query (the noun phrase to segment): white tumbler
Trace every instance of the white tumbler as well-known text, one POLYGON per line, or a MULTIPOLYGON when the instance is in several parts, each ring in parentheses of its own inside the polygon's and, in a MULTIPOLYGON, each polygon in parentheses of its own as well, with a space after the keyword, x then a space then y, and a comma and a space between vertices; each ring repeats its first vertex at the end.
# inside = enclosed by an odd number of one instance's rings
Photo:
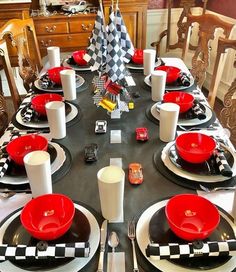
POLYGON ((144 60, 143 64, 144 68, 144 75, 148 75, 151 74, 155 67, 156 55, 156 51, 153 49, 145 49, 143 52, 143 56, 144 60))
POLYGON ((47 47, 47 51, 49 64, 50 68, 57 67, 61 66, 60 65, 60 48, 55 46, 50 46, 52 47, 47 47))
POLYGON ((166 79, 167 73, 164 71, 158 70, 151 72, 151 86, 152 84, 151 92, 152 100, 155 101, 162 101, 165 91, 166 83, 166 79))

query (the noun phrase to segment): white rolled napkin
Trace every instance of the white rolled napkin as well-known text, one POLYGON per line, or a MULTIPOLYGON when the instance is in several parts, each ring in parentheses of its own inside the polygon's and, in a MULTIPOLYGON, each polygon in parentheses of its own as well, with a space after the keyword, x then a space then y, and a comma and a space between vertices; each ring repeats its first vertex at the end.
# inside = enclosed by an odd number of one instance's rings
POLYGON ((61 139, 65 137, 66 135, 66 128, 65 109, 65 103, 61 101, 54 101, 46 104, 45 108, 46 108, 47 117, 49 125, 50 130, 50 134, 52 138, 57 139, 61 139))
POLYGON ((143 60, 144 71, 144 75, 148 75, 151 74, 155 67, 156 53, 157 52, 153 49, 146 49, 143 51, 143 55, 144 61, 143 60))
POLYGON ((165 71, 157 70, 156 71, 152 71, 151 75, 152 87, 151 94, 153 102, 154 101, 162 101, 165 91, 166 82, 166 78, 167 74, 165 71))
POLYGON ((60 48, 55 46, 50 46, 52 47, 47 47, 47 51, 49 64, 50 68, 56 67, 60 66, 60 48))

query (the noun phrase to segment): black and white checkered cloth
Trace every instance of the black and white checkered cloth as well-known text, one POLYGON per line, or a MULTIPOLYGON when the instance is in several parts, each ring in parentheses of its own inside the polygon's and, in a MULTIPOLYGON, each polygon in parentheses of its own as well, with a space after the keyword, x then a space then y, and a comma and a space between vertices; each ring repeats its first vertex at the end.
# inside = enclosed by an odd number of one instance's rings
POLYGON ((185 86, 190 86, 190 76, 186 73, 181 71, 179 74, 179 76, 177 80, 180 85, 185 86))
POLYGON ((134 48, 133 44, 131 40, 125 24, 119 8, 118 9, 118 5, 116 8, 116 16, 115 20, 116 24, 117 33, 119 37, 119 40, 121 48, 123 52, 123 61, 126 63, 130 62, 131 59, 134 54, 134 48))
POLYGON ((107 46, 106 33, 104 21, 104 17, 101 5, 100 5, 98 9, 98 10, 95 22, 94 29, 93 29, 89 47, 87 49, 87 53, 84 57, 84 58, 88 63, 91 67, 92 72, 93 71, 97 70, 102 71, 103 69, 103 64, 105 64, 106 60, 106 52, 107 46))
POLYGON ((107 27, 107 45, 106 66, 106 74, 107 72, 109 78, 114 82, 118 80, 122 80, 125 76, 126 74, 126 70, 123 59, 123 52, 120 45, 119 36, 117 32, 115 21, 115 15, 112 7, 110 7, 109 22, 108 26, 107 27))
POLYGON ((220 172, 223 176, 231 177, 233 174, 233 173, 224 155, 224 152, 218 149, 216 149, 214 153, 216 162, 220 172))
POLYGON ((236 240, 228 240, 226 241, 208 241, 204 243, 200 241, 198 241, 196 246, 195 242, 191 243, 182 244, 174 243, 168 243, 164 244, 152 243, 147 246, 146 251, 146 257, 155 257, 155 259, 168 259, 191 258, 196 257, 219 256, 236 256, 236 240))
POLYGON ((192 112, 193 111, 195 116, 200 120, 202 120, 206 118, 206 114, 205 113, 201 108, 198 101, 197 102, 195 99, 194 104, 192 108, 192 112))
POLYGON ((28 105, 26 105, 24 111, 21 111, 21 113, 22 121, 28 123, 26 122, 30 122, 33 116, 34 112, 34 110, 32 108, 31 103, 28 103, 28 105))
POLYGON ((76 243, 67 243, 61 244, 49 245, 43 249, 39 249, 39 247, 35 246, 18 245, 14 246, 10 245, 0 245, 0 261, 13 260, 25 260, 45 258, 73 258, 89 257, 90 249, 89 242, 80 242, 76 243))

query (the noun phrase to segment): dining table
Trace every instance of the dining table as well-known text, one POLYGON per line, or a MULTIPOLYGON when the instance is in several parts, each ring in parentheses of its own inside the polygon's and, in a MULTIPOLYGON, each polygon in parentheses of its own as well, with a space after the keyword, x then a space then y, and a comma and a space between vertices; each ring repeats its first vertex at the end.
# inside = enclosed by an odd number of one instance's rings
MULTIPOLYGON (((215 260, 207 262, 214 257, 200 258, 193 264, 184 265, 184 260, 180 263, 166 260, 157 261, 152 261, 144 254, 146 243, 149 238, 148 224, 153 215, 159 210, 165 206, 167 200, 176 194, 196 194, 202 191, 200 184, 212 189, 218 185, 225 186, 235 186, 236 178, 224 179, 214 182, 214 178, 209 182, 196 180, 194 174, 190 179, 182 174, 169 169, 163 161, 163 149, 169 145, 159 139, 159 119, 153 112, 156 102, 152 101, 150 83, 142 70, 131 67, 130 72, 136 85, 127 88, 135 107, 127 112, 122 112, 120 118, 111 118, 111 114, 101 107, 96 106, 93 99, 94 87, 92 81, 97 72, 76 70, 77 74, 84 79, 84 83, 77 90, 77 99, 71 102, 78 111, 78 116, 67 124, 66 137, 60 140, 52 140, 64 149, 66 159, 61 170, 56 171, 53 181, 53 193, 61 193, 70 197, 79 208, 85 209, 92 214, 100 229, 103 219, 101 211, 97 177, 97 173, 101 168, 110 165, 111 159, 116 159, 122 163, 122 167, 125 172, 124 203, 123 209, 124 217, 120 222, 108 222, 108 233, 115 231, 119 237, 119 244, 116 248, 116 252, 125 252, 125 271, 133 271, 133 259, 131 242, 127 234, 127 222, 133 219, 136 223, 136 238, 135 242, 139 271, 143 272, 158 271, 166 272, 179 271, 236 271, 236 257, 229 258, 215 264, 215 260), (134 162, 142 164, 144 180, 140 185, 132 185, 128 179, 128 165, 134 162), (91 143, 98 144, 97 161, 88 163, 84 158, 84 148, 91 143), (136 141, 135 129, 141 127, 146 127, 148 131, 148 141, 136 141), (103 134, 95 134, 95 124, 97 120, 107 120, 107 132, 103 134), (121 132, 121 141, 114 143, 110 140, 112 131, 121 132)), ((0 271, 53 271, 58 272, 67 270, 71 272, 75 271, 88 272, 97 271, 99 258, 99 230, 90 226, 91 230, 90 236, 97 235, 90 260, 84 265, 76 267, 77 263, 70 269, 67 262, 55 264, 38 270, 33 267, 29 268, 8 261, 0 263, 0 271)), ((218 133, 222 137, 224 131, 212 109, 210 109, 202 92, 194 83, 183 90, 192 93, 203 104, 210 115, 206 122, 198 122, 189 126, 184 123, 178 126, 176 135, 186 132, 193 127, 197 127, 197 132, 218 133)), ((176 66, 189 73, 188 69, 182 60, 177 58, 163 58, 164 64, 176 66)), ((30 188, 28 183, 18 185, 9 183, 2 183, 0 178, 0 189, 8 188, 13 190, 30 188)), ((236 236, 236 229, 233 223, 233 218, 224 208, 219 208, 226 221, 230 223, 231 227, 236 236)), ((28 129, 17 122, 16 113, 9 126, 13 126, 17 129, 28 129)), ((107 253, 113 249, 106 244, 104 271, 107 271, 107 253)), ((232 152, 234 159, 235 151, 228 138, 224 137, 232 152)), ((156 226, 161 225, 165 219, 162 214, 156 226)), ((0 233, 6 231, 1 229, 4 224, 5 218, 0 225, 0 233)), ((11 199, 1 200, 2 205, 11 199)), ((179 86, 173 89, 182 90, 179 86)))

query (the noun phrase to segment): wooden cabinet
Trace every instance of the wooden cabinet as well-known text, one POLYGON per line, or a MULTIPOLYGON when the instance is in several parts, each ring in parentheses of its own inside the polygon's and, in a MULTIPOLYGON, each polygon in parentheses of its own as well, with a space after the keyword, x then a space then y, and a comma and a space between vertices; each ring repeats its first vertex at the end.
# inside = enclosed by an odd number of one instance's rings
POLYGON ((49 46, 59 46, 62 52, 65 51, 72 51, 82 49, 87 47, 89 43, 89 38, 94 25, 95 18, 96 14, 89 14, 85 15, 74 15, 70 17, 63 15, 53 15, 49 17, 34 17, 34 20, 37 38, 42 55, 46 55, 46 48, 49 46))

